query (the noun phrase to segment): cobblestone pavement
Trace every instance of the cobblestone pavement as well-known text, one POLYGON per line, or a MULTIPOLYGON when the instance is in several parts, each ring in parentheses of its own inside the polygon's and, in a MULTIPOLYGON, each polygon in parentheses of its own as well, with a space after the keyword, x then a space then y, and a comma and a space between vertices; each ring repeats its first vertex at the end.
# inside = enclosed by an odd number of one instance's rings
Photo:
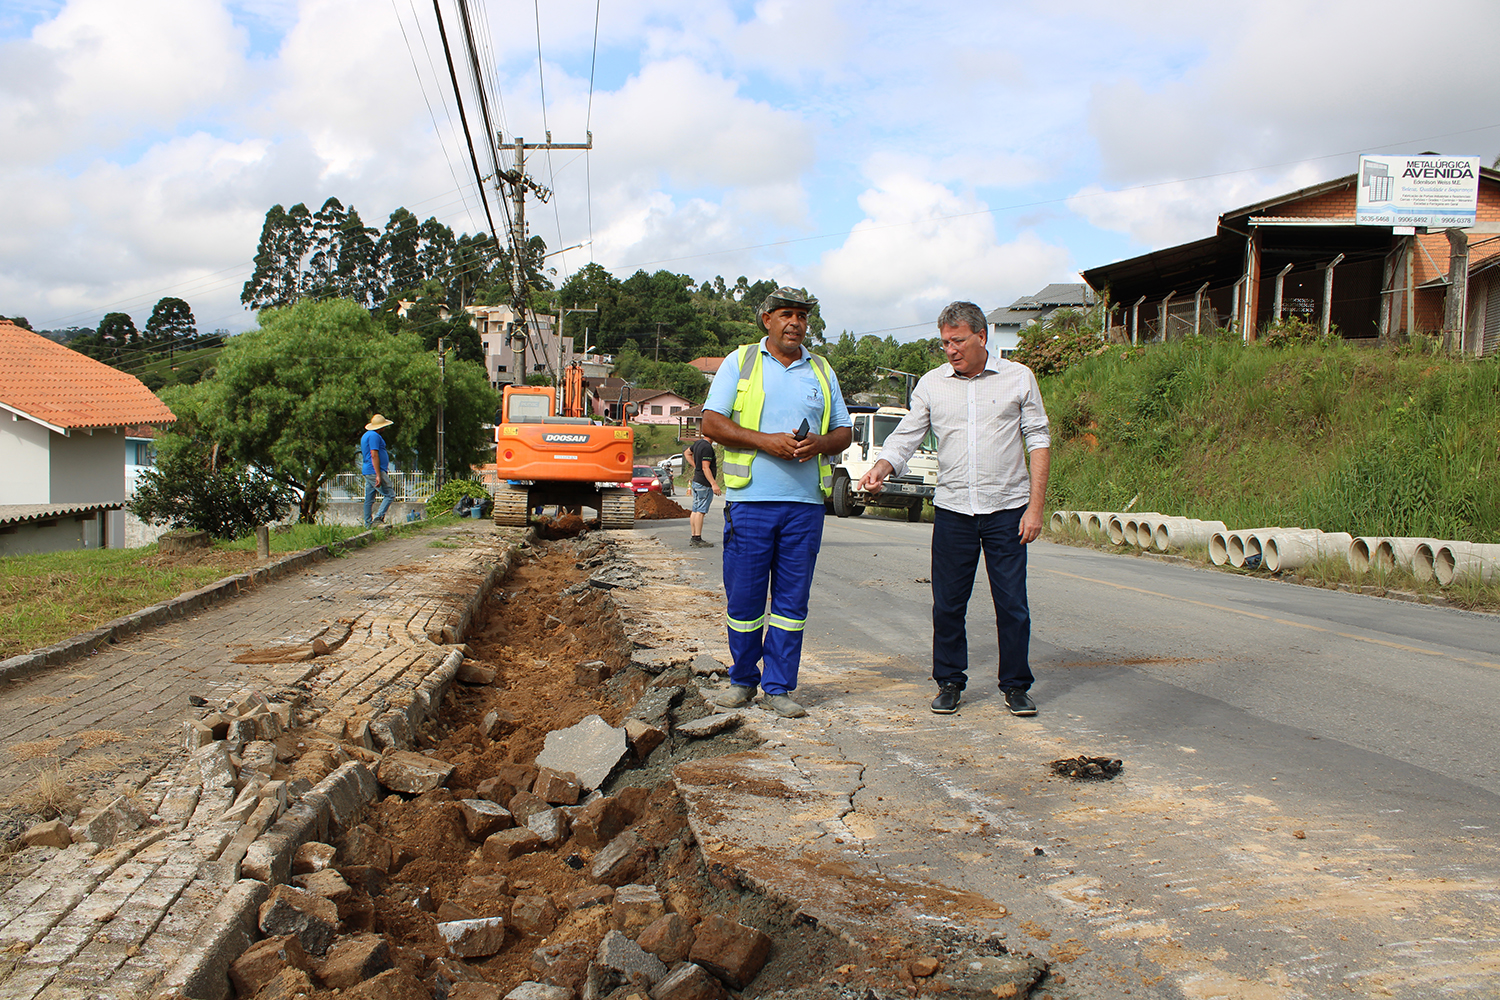
POLYGON ((261 717, 262 732, 184 746, 184 725, 204 714, 189 697, 220 703, 246 689, 271 691, 307 680, 313 692, 301 721, 366 748, 399 743, 440 699, 462 659, 456 647, 477 604, 505 570, 507 553, 521 534, 500 534, 487 521, 390 538, 322 562, 186 617, 150 628, 76 662, 7 681, 0 690, 0 800, 29 793, 45 770, 120 793, 95 802, 73 825, 71 846, 25 848, 0 867, 0 1000, 76 997, 214 996, 224 980, 213 959, 254 928, 244 926, 285 860, 277 851, 304 838, 308 824, 325 828, 363 806, 359 797, 373 780, 358 760, 298 783, 268 780, 276 759, 261 717), (317 637, 332 647, 303 662, 235 663, 268 650, 310 648, 317 637))

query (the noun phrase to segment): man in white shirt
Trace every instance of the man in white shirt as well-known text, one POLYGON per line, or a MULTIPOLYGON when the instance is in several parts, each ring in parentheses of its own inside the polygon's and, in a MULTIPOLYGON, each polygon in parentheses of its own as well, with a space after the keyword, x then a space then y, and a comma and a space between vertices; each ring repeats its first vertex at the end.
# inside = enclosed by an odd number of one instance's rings
POLYGON ((1038 711, 1028 692, 1034 679, 1029 667, 1030 618, 1026 590, 1026 545, 1040 536, 1050 460, 1048 424, 1036 378, 1026 366, 999 358, 987 348, 987 320, 977 305, 954 301, 937 317, 941 342, 949 362, 923 375, 914 389, 909 413, 886 439, 879 460, 861 480, 860 489, 876 493, 888 476, 899 474, 929 430, 938 441, 939 481, 935 492, 931 579, 934 605, 933 676, 940 689, 930 708, 939 715, 957 712, 967 681, 968 654, 965 621, 979 557, 982 550, 996 614, 999 651, 998 682, 1011 714, 1033 716, 1038 711))

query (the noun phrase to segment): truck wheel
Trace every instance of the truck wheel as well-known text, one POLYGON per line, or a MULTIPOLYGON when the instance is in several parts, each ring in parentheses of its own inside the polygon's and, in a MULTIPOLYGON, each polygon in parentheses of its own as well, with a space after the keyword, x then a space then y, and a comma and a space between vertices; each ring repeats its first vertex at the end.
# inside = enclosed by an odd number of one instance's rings
POLYGON ((921 501, 918 501, 907 509, 907 519, 910 524, 922 521, 922 515, 923 505, 921 501))
POLYGON ((862 511, 854 511, 850 496, 851 488, 850 478, 846 475, 839 475, 834 478, 831 501, 832 509, 836 516, 843 518, 851 516, 857 516, 862 511))

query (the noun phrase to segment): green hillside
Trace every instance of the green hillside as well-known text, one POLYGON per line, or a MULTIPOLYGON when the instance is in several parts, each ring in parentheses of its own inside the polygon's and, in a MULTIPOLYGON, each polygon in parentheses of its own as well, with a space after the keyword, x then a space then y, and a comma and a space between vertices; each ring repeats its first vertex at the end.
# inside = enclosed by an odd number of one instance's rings
POLYGON ((1048 509, 1119 510, 1138 495, 1133 509, 1221 520, 1232 527, 1268 525, 1302 526, 1361 535, 1405 535, 1500 543, 1500 363, 1443 357, 1420 347, 1392 350, 1358 347, 1342 342, 1314 346, 1264 347, 1228 339, 1191 341, 1131 349, 1117 346, 1041 382, 1053 433, 1053 470, 1048 492, 1048 509))

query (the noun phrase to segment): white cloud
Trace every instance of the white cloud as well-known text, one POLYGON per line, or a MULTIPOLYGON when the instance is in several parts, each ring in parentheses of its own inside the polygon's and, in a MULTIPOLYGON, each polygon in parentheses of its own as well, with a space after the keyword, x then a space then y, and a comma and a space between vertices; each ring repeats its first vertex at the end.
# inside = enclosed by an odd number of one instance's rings
MULTIPOLYGON (((1069 280, 1073 272, 1068 251, 1027 232, 1004 244, 997 240, 994 221, 983 204, 885 160, 871 164, 873 185, 858 198, 867 218, 854 227, 844 245, 824 255, 815 287, 824 303, 822 311, 831 329, 871 330, 931 321, 945 304, 955 300, 975 301, 988 311, 1053 281, 1069 280)), ((898 335, 898 340, 928 335, 919 330, 898 335)))

